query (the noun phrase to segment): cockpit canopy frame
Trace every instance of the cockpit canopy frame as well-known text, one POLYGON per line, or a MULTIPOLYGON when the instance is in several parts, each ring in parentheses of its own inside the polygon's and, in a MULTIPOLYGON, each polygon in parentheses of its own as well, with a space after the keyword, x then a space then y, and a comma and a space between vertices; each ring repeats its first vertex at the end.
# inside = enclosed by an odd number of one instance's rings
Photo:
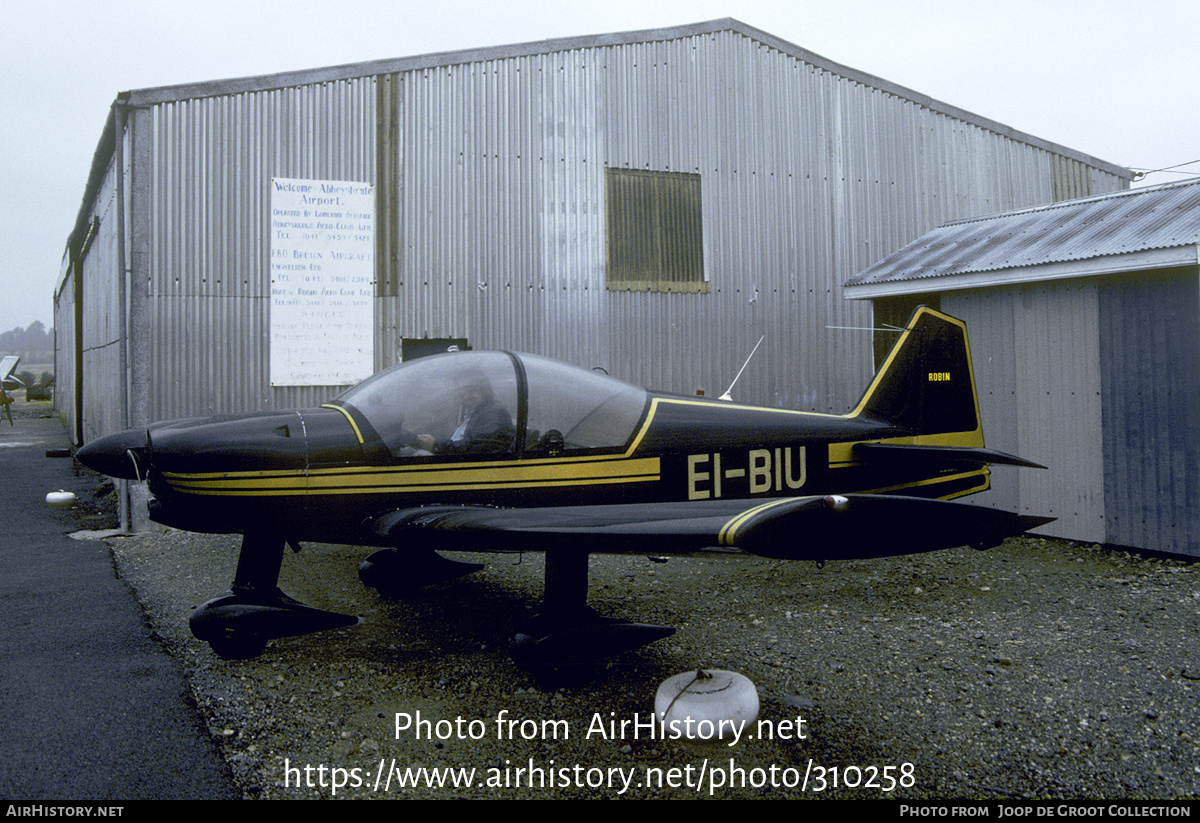
POLYGON ((394 459, 405 460, 457 454, 475 457, 526 457, 592 453, 615 453, 627 450, 649 404, 647 391, 596 370, 591 371, 530 354, 495 351, 448 352, 412 360, 380 372, 337 397, 332 403, 350 411, 358 423, 368 425, 394 459))

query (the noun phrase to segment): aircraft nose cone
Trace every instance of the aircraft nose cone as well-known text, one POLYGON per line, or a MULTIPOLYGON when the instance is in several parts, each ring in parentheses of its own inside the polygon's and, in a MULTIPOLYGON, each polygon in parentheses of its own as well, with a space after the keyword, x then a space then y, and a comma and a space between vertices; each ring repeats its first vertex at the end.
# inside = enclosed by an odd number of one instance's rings
POLYGON ((76 458, 86 466, 107 476, 134 480, 143 478, 146 465, 144 458, 149 446, 148 436, 145 429, 134 429, 111 434, 97 439, 85 445, 77 451, 76 458))

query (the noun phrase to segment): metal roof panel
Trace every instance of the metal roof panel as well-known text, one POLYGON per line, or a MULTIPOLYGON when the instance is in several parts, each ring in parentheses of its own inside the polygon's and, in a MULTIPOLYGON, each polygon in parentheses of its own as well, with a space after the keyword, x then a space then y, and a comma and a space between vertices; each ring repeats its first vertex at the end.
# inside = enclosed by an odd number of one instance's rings
MULTIPOLYGON (((931 231, 896 252, 848 279, 844 285, 849 288, 1002 270, 1016 269, 1200 244, 1200 178, 1068 201, 1012 212, 953 221, 931 231)), ((1012 279, 1020 280, 1019 271, 1012 279)))

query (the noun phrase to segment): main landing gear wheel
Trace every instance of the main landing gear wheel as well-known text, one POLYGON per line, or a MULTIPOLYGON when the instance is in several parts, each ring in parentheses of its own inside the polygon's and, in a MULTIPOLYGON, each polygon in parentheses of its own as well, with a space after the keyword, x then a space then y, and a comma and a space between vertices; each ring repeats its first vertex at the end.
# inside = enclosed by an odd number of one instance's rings
POLYGON ((359 575, 361 582, 368 587, 375 588, 384 598, 398 598, 410 596, 423 587, 451 580, 482 569, 484 564, 453 560, 445 557, 430 549, 411 549, 401 550, 389 548, 375 552, 359 565, 359 575))
POLYGON ((586 552, 560 549, 546 552, 545 593, 542 611, 521 626, 510 639, 510 652, 517 665, 543 675, 561 675, 571 668, 599 666, 612 657, 674 634, 674 627, 638 623, 602 616, 586 605, 588 556, 586 552))

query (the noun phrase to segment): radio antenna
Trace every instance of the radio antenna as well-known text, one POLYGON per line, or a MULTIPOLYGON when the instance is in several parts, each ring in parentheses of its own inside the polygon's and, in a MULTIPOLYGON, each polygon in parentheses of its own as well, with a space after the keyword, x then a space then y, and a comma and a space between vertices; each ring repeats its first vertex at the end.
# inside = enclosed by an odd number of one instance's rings
POLYGON ((734 386, 742 374, 759 347, 765 338, 765 334, 760 338, 727 390, 718 399, 725 401, 732 401, 731 393, 734 386))

